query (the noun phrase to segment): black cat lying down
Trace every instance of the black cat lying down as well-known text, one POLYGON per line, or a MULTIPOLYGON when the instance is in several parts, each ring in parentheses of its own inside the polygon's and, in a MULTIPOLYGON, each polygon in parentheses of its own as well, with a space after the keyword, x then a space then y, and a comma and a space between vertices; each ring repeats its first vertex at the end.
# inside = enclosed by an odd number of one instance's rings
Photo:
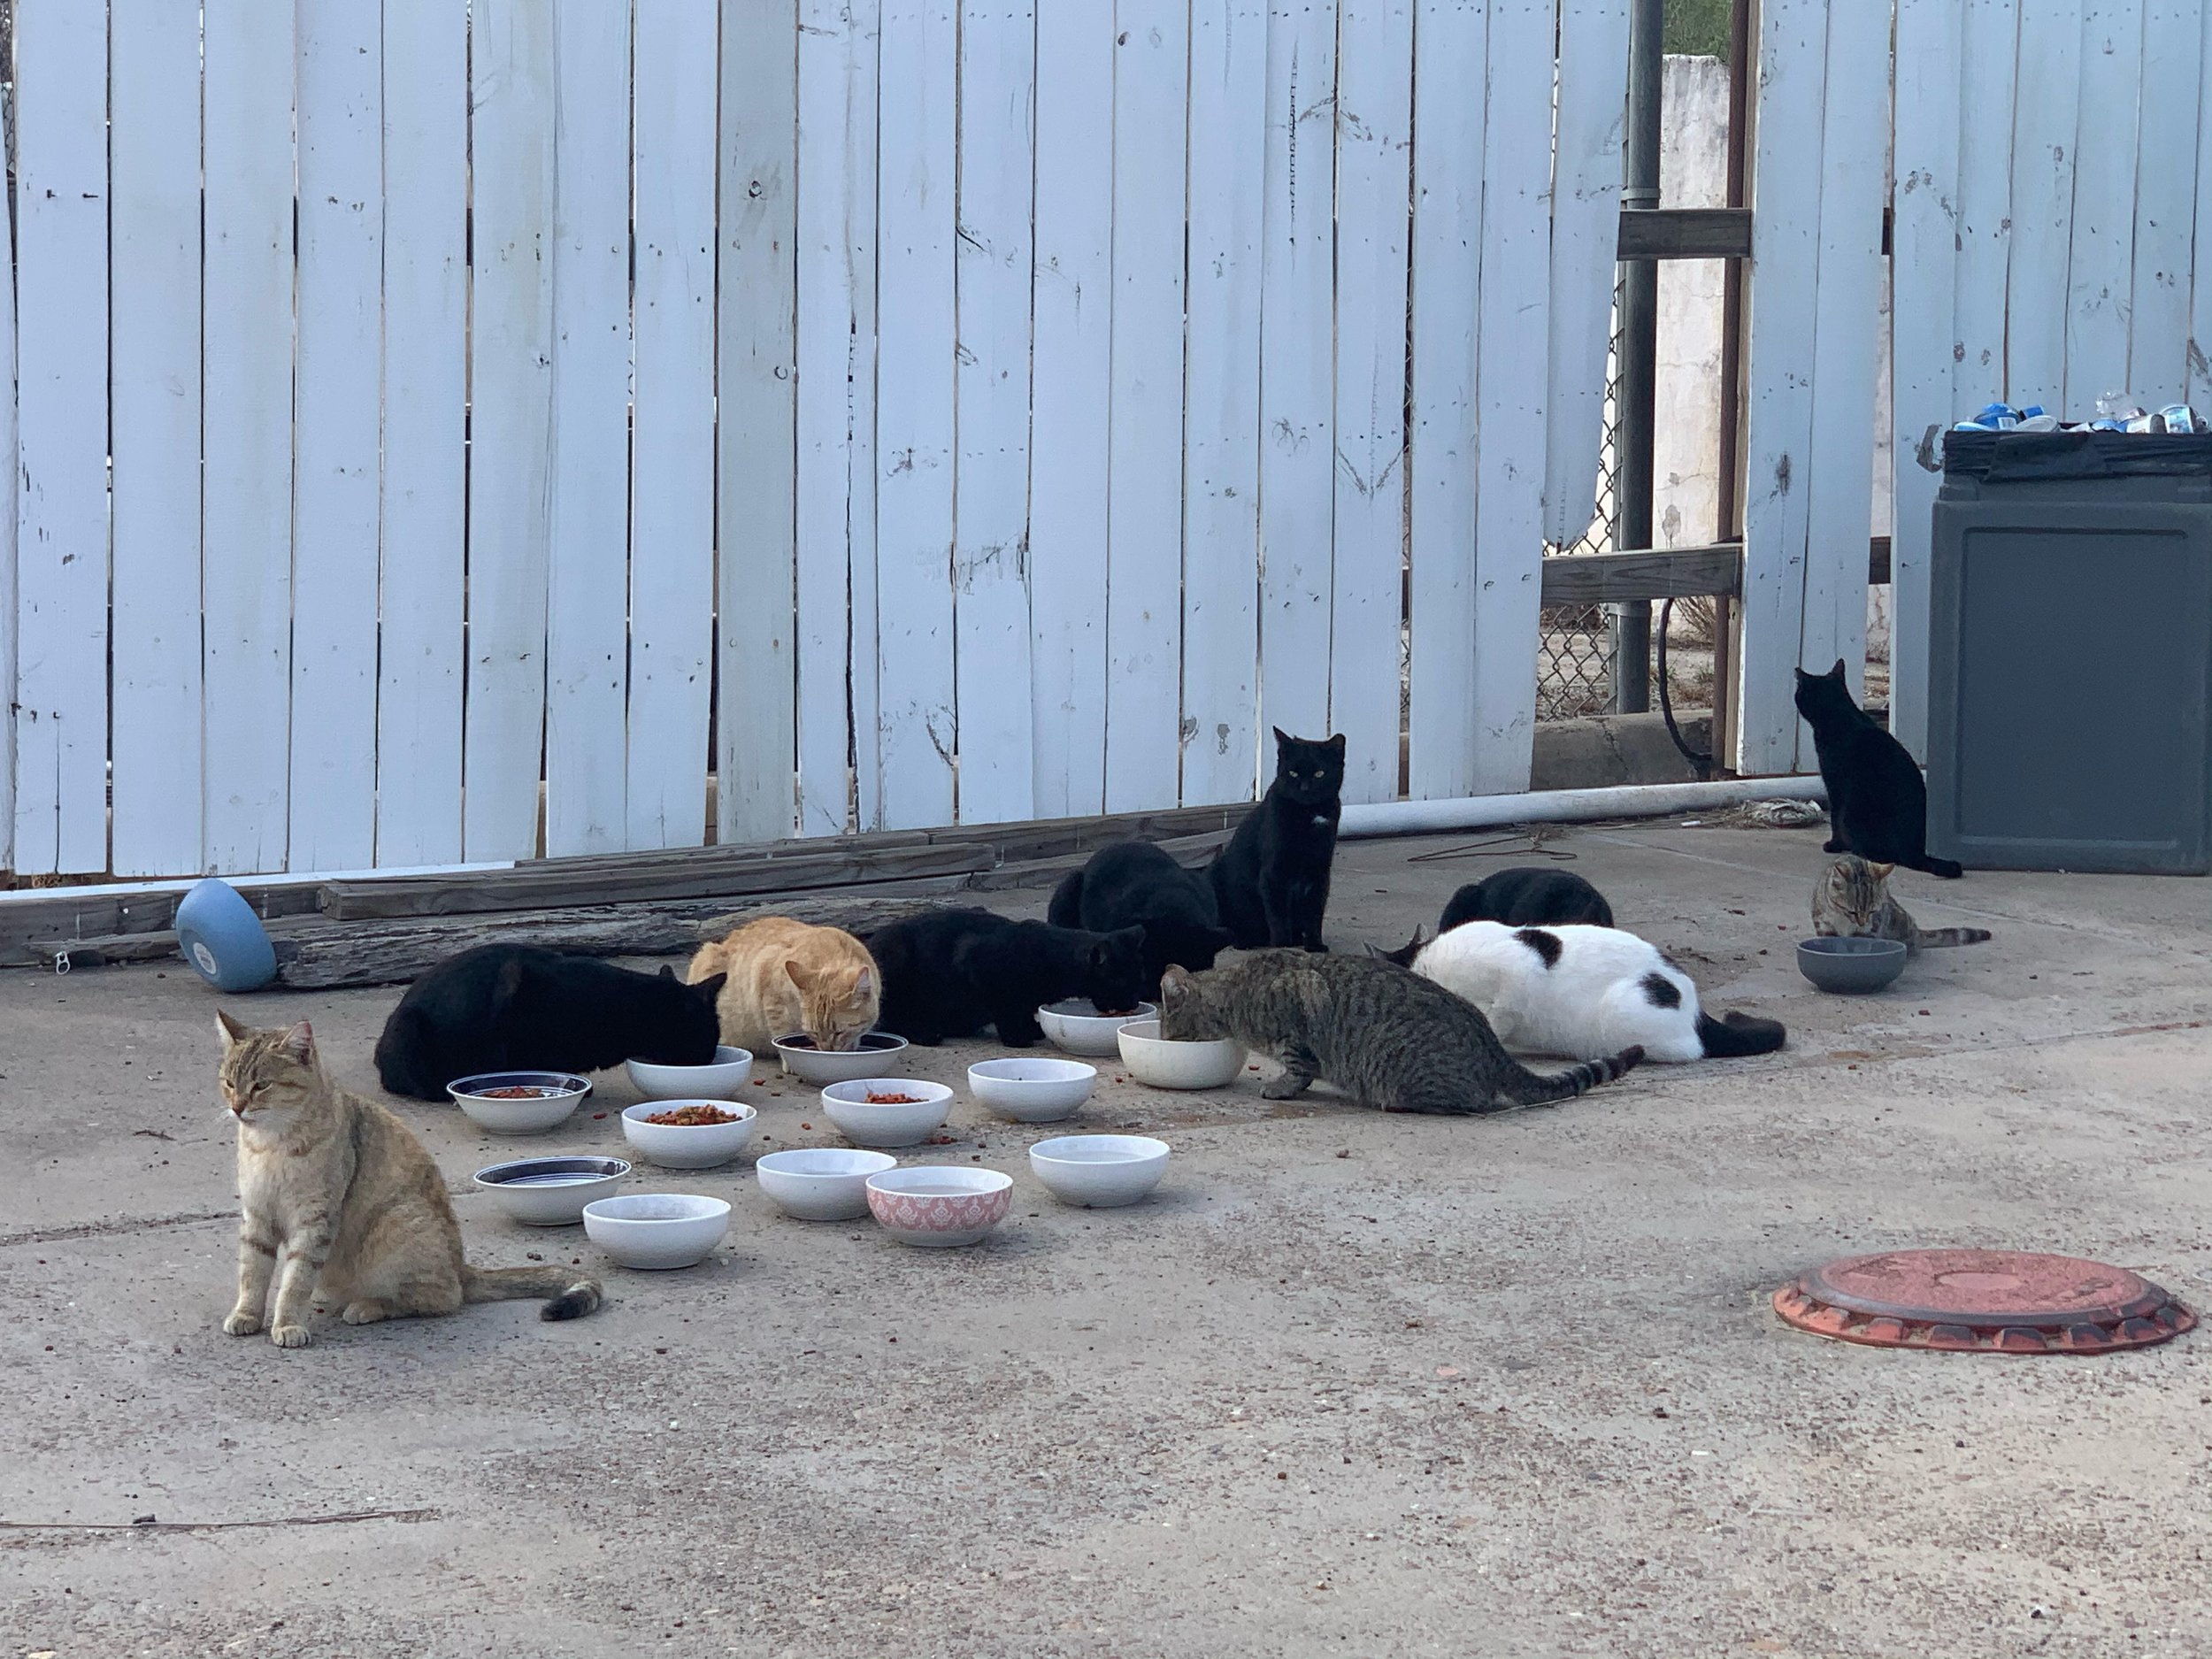
POLYGON ((671 1065, 711 1063, 719 1034, 716 1002, 725 975, 684 985, 664 966, 657 976, 530 946, 495 944, 469 949, 432 968, 411 986, 388 1019, 373 1055, 382 1085, 389 1093, 442 1102, 449 1081, 480 1072, 520 1069, 591 1072, 633 1057, 671 1065))
POLYGON ((1133 926, 1102 934, 1034 921, 1015 921, 979 909, 944 910, 889 925, 866 941, 882 973, 883 995, 878 1026, 923 1046, 935 1046, 948 1037, 967 1037, 993 1024, 1002 1044, 1016 1048, 1031 1046, 1043 1035, 1033 1014, 1039 1005, 1072 997, 1087 997, 1102 1011, 1125 1010, 1140 1000, 1145 977, 1142 930, 1133 926))

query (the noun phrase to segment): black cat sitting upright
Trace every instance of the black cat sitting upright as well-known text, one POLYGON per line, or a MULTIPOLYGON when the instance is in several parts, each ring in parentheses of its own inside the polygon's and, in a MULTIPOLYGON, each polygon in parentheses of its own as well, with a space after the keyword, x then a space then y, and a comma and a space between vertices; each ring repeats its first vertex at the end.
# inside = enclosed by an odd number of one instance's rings
POLYGON ((1340 795, 1345 764, 1345 738, 1340 733, 1322 741, 1298 738, 1274 728, 1279 755, 1275 776, 1262 800, 1208 869, 1220 915, 1238 948, 1299 947, 1316 952, 1325 950, 1322 933, 1341 806, 1340 795))
POLYGON ((1213 887, 1204 872, 1184 870, 1171 856, 1148 842, 1125 842, 1101 849, 1082 869, 1065 876, 1052 895, 1048 914, 1053 926, 1108 933, 1135 926, 1144 929, 1142 998, 1156 999, 1161 972, 1171 963, 1197 971, 1211 966, 1218 952, 1233 943, 1229 931, 1222 926, 1213 887))
POLYGON ((976 908, 937 910, 888 925, 865 941, 881 970, 883 991, 878 1026, 923 1046, 935 1046, 949 1037, 967 1037, 991 1024, 1006 1047, 1029 1047, 1042 1036, 1034 1011, 1040 1005, 1073 997, 1086 997, 1102 1011, 1125 1011, 1140 1000, 1145 987, 1144 932, 1134 926, 1103 933, 1009 918, 976 908))
POLYGON ((449 1081, 488 1071, 541 1070, 588 1073, 634 1058, 668 1064, 704 1064, 713 1061, 719 1037, 716 1002, 725 975, 687 986, 664 966, 657 976, 529 946, 498 944, 473 948, 437 964, 416 979, 388 1017, 373 1057, 384 1088, 395 1094, 444 1101, 449 1081))
POLYGON ((1832 836, 1823 849, 1830 853, 1853 853, 1871 863, 1898 864, 1949 879, 1962 876, 1963 868, 1955 862, 1929 856, 1925 845, 1927 794, 1921 771, 1903 745, 1855 704, 1847 686, 1845 664, 1840 658, 1825 675, 1795 670, 1795 706, 1813 731, 1821 775, 1827 793, 1832 836))

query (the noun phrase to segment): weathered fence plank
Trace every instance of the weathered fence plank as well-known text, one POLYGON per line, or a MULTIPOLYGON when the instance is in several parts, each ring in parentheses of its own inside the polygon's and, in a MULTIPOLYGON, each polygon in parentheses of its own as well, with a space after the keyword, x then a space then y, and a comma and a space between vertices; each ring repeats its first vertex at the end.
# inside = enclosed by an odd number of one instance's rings
POLYGON ((1115 27, 1102 8, 1046 4, 1037 18, 1034 260, 1029 550, 1031 592, 1033 810, 1044 815, 1094 813, 1104 810, 1108 458, 1111 373, 1113 153, 1101 136, 1112 131, 1115 27))
POLYGON ((1415 798, 1459 798, 1475 787, 1475 468, 1477 450, 1477 320, 1479 314, 1486 99, 1487 33, 1484 0, 1423 0, 1417 19, 1411 292, 1410 624, 1409 794, 1415 798))
POLYGON ((711 679, 714 531, 714 323, 718 24, 714 0, 653 0, 637 9, 634 100, 635 252, 634 424, 630 557, 630 651, 626 845, 633 849, 699 845, 703 840, 711 679))
POLYGON ((205 212, 203 630, 205 732, 204 867, 221 873, 278 870, 288 864, 289 685, 293 653, 294 262, 296 11, 289 0, 212 0, 204 8, 205 212))
POLYGON ((468 0, 384 0, 384 305, 381 618, 378 705, 377 864, 400 867, 454 862, 461 856, 467 271, 465 255, 468 171, 468 0))
POLYGON ((1122 0, 1117 8, 1114 123, 1112 396, 1110 414, 1107 582, 1106 810, 1119 811, 1173 804, 1178 792, 1180 705, 1181 488, 1184 436, 1184 274, 1187 0, 1122 0))
POLYGON ((785 836, 795 827, 795 465, 796 0, 722 0, 720 282, 718 302, 718 841, 733 841, 785 836))
POLYGON ((955 288, 956 151, 959 78, 957 0, 885 0, 882 16, 883 53, 902 71, 884 81, 881 96, 879 275, 881 284, 876 419, 879 631, 876 641, 854 646, 872 654, 879 679, 883 824, 898 827, 950 822, 955 815, 954 588, 949 578, 953 554, 956 339, 955 288))
MULTIPOLYGON (((2189 311, 2193 283, 2191 240, 2200 162, 2197 146, 2185 142, 2168 123, 2166 112, 2197 108, 2206 10, 2201 0, 2144 0, 2139 102, 2143 113, 2132 161, 2135 175, 2131 273, 2126 306, 2130 327, 2125 386, 2153 407, 2186 399, 2189 382, 2189 311)), ((2206 280, 2212 284, 2212 265, 2207 265, 2206 280)))
POLYGON ((2016 82, 2011 145, 2010 253, 2006 293, 2007 384, 2010 402, 2043 403, 2057 413, 2064 402, 2069 306, 2069 245, 2075 205, 2084 0, 2020 0, 2016 82))
POLYGON ((628 847, 630 526, 632 322, 631 314, 631 6, 564 4, 557 9, 552 334, 557 352, 552 380, 546 649, 546 850, 551 856, 613 851, 628 847))
MULTIPOLYGON (((2093 415, 2094 400, 2105 390, 2121 389, 2128 363, 2138 175, 2139 117, 2144 66, 2144 0, 2085 0, 2079 45, 2079 119, 2073 147, 2075 182, 2068 222, 2064 387, 2046 401, 2052 411, 2072 419, 2078 410, 2093 415)), ((2163 111, 2150 111, 2153 127, 2159 126, 2163 111)), ((2166 148, 2152 141, 2154 157, 2166 148)))
POLYGON ((356 0, 303 0, 298 8, 298 341, 294 384, 296 436, 293 535, 300 554, 293 562, 288 863, 308 869, 362 868, 374 863, 377 640, 364 620, 377 612, 380 543, 383 91, 380 14, 356 0))
MULTIPOLYGON (((198 19, 193 10, 155 0, 113 0, 110 45, 111 212, 113 650, 111 869, 121 875, 150 875, 200 869, 202 852, 201 511, 202 399, 201 68, 198 19)), ((362 703, 373 719, 373 687, 362 703)))
POLYGON ((1034 82, 1034 8, 1025 0, 970 0, 961 17, 957 247, 957 491, 952 579, 956 622, 960 817, 971 822, 1009 821, 1033 816, 1028 541, 1033 243, 1032 109, 1034 82))
POLYGON ((1399 790, 1400 652, 1405 537, 1405 381, 1413 18, 1407 0, 1341 0, 1338 50, 1336 346, 1329 726, 1348 739, 1343 797, 1356 803, 1394 798, 1399 790))
POLYGON ((1193 0, 1191 26, 1187 335, 1185 395, 1187 426, 1183 485, 1183 716, 1188 734, 1182 749, 1181 799, 1194 803, 1248 800, 1255 789, 1257 738, 1261 201, 1252 184, 1264 171, 1267 15, 1264 0, 1193 0))

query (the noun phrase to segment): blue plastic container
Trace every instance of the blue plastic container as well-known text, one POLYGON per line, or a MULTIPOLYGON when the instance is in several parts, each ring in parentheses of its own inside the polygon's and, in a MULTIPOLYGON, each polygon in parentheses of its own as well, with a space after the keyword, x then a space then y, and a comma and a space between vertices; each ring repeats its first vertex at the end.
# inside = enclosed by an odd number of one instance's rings
POLYGON ((234 993, 254 990, 270 983, 276 974, 274 949, 260 920, 244 897, 228 883, 212 876, 196 885, 179 903, 173 918, 182 956, 199 975, 218 991, 234 993))

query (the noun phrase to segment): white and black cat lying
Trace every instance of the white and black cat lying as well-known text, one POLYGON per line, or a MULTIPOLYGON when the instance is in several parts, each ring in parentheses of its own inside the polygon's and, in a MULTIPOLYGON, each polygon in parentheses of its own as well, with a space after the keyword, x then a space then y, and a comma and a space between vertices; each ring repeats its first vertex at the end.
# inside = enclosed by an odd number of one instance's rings
POLYGON ((1517 927, 1493 921, 1468 921, 1423 945, 1419 936, 1398 953, 1378 953, 1456 994, 1481 1010, 1507 1048, 1590 1061, 1639 1046, 1652 1062, 1675 1063, 1768 1053, 1784 1047, 1786 1033, 1780 1023, 1732 1012, 1717 1020, 1701 1010, 1695 984, 1649 942, 1619 929, 1583 925, 1517 927))

